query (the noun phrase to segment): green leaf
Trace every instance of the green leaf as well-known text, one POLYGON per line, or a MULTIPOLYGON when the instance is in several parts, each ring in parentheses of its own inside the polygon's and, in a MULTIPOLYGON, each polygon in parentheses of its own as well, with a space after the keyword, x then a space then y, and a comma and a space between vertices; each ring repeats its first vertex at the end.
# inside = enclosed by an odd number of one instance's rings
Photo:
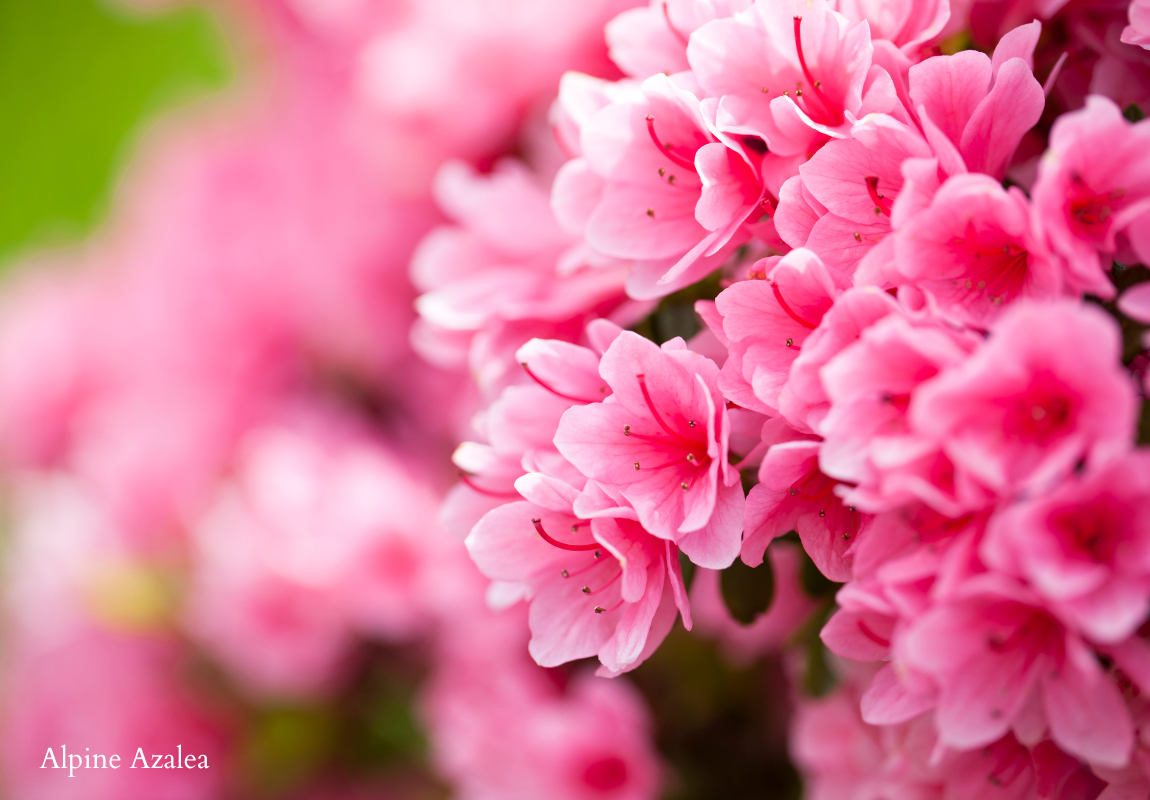
POLYGON ((1123 110, 1123 116, 1129 121, 1133 123, 1139 122, 1145 118, 1145 114, 1141 108, 1141 107, 1136 104, 1132 103, 1123 110))
POLYGON ((733 618, 745 625, 752 623, 756 617, 768 610, 774 597, 775 587, 774 575, 769 558, 764 558, 763 564, 755 568, 748 567, 740 558, 720 574, 720 583, 723 599, 733 618))
POLYGON ((0 128, 0 256, 9 259, 30 246, 71 243, 91 230, 103 217, 117 169, 130 150, 143 123, 163 109, 225 85, 232 70, 226 44, 208 12, 197 7, 144 15, 130 13, 101 0, 23 0, 0 3, 0 108, 4 109, 4 124, 0 128))

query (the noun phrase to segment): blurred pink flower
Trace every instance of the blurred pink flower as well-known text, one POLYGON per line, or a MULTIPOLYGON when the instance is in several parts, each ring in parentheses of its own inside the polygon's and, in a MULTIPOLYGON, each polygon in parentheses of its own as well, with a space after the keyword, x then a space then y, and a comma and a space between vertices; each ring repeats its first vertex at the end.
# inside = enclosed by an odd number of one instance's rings
POLYGON ((1049 150, 1040 163, 1033 195, 1040 222, 1054 249, 1066 258, 1079 288, 1109 299, 1115 292, 1107 277, 1111 258, 1119 247, 1119 237, 1124 234, 1140 261, 1150 261, 1150 122, 1129 123, 1114 102, 1104 97, 1090 96, 1084 109, 1059 117, 1051 131, 1049 150))

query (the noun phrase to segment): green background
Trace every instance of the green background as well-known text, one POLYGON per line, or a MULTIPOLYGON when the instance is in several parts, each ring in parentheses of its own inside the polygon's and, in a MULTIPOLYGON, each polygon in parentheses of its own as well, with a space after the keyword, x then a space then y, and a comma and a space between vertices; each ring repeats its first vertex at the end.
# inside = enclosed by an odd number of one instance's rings
POLYGON ((0 0, 0 265, 6 266, 31 247, 77 241, 104 218, 116 173, 126 161, 145 121, 162 111, 223 88, 233 75, 233 62, 220 27, 204 9, 184 8, 144 15, 95 0, 0 0))

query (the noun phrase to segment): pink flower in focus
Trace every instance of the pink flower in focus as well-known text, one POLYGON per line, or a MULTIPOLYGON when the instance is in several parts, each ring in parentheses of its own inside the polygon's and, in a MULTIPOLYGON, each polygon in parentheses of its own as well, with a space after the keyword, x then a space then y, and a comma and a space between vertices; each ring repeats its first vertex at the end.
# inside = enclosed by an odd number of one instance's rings
POLYGON ((557 477, 581 488, 587 479, 561 456, 552 443, 563 412, 574 405, 600 401, 611 393, 598 371, 601 354, 621 330, 603 319, 589 324, 585 334, 598 351, 561 341, 532 339, 514 354, 522 372, 533 382, 504 389, 499 398, 474 420, 474 425, 489 443, 463 442, 456 450, 452 459, 461 472, 461 482, 451 489, 440 510, 445 526, 462 540, 484 514, 502 504, 521 499, 513 484, 521 476, 532 470, 557 477))
POLYGON ((1067 294, 1068 277, 1062 259, 1052 254, 1035 228, 1030 204, 1017 186, 1005 191, 999 182, 985 175, 971 174, 949 178, 935 194, 929 207, 911 218, 894 236, 894 284, 910 283, 925 292, 930 302, 942 315, 958 323, 982 327, 1000 313, 1004 305, 1023 297, 1047 299, 1067 294))
POLYGON ((1106 276, 1111 258, 1124 234, 1140 260, 1150 263, 1150 120, 1132 124, 1123 118, 1119 107, 1106 97, 1090 96, 1083 110, 1061 116, 1051 130, 1049 149, 1040 163, 1032 198, 1052 247, 1066 259, 1078 287, 1103 297, 1112 297, 1115 291, 1106 276))
POLYGON ((605 517, 587 520, 576 517, 573 508, 580 494, 564 482, 533 473, 517 481, 517 488, 529 500, 501 505, 482 518, 465 541, 470 554, 483 573, 494 580, 521 586, 521 594, 530 600, 531 654, 542 667, 597 655, 602 663, 599 674, 612 676, 638 666, 665 639, 680 607, 689 630, 690 615, 678 563, 678 549, 669 541, 654 538, 631 519, 605 517))
POLYGON ((614 393, 602 403, 574 408, 565 413, 554 440, 559 451, 619 505, 632 505, 643 528, 655 536, 674 542, 698 565, 716 569, 728 566, 738 554, 744 503, 739 473, 728 464, 729 423, 725 402, 717 387, 719 369, 712 361, 688 350, 680 338, 659 346, 631 332, 621 333, 604 354, 599 371, 614 393))
POLYGON ((989 339, 964 362, 921 386, 910 400, 909 418, 912 428, 935 439, 956 467, 955 481, 974 480, 999 493, 1045 487, 1070 472, 1082 458, 1095 465, 1129 450, 1133 440, 1137 400, 1133 384, 1121 365, 1121 340, 1116 326, 1104 312, 1068 301, 1039 303, 1024 301, 1007 310, 992 327, 989 339))
POLYGON ((908 159, 934 161, 931 172, 937 175, 937 163, 927 142, 914 127, 885 114, 874 114, 856 123, 851 130, 851 138, 831 141, 817 151, 783 187, 774 223, 783 239, 792 246, 813 249, 830 266, 840 284, 848 286, 855 267, 864 255, 890 232, 896 201, 905 181, 902 168, 908 159))
POLYGON ((628 283, 628 293, 639 300, 662 296, 695 282, 717 267, 734 246, 748 238, 740 232, 744 223, 758 221, 753 215, 763 199, 759 152, 748 148, 733 149, 720 142, 707 125, 690 73, 682 73, 672 78, 660 74, 626 90, 626 97, 612 102, 591 115, 581 127, 581 158, 567 164, 556 179, 552 201, 556 208, 581 209, 580 216, 568 211, 568 226, 583 227, 589 246, 610 257, 648 262, 628 283))
POLYGON ((919 616, 902 637, 896 650, 908 665, 933 677, 941 689, 935 719, 941 742, 956 749, 972 749, 992 743, 1013 728, 1022 741, 1039 741, 1047 727, 1055 743, 1067 752, 1093 764, 1117 768, 1125 766, 1133 747, 1133 731, 1130 714, 1112 677, 1106 673, 1085 643, 1055 618, 1032 593, 998 575, 988 574, 967 580, 953 597, 919 616))
POLYGON ((790 425, 800 432, 813 433, 830 408, 830 402, 820 375, 822 368, 844 348, 856 341, 864 330, 879 319, 901 310, 899 303, 887 293, 872 287, 848 290, 836 300, 817 327, 802 344, 802 351, 792 364, 789 376, 779 395, 779 410, 790 425))
POLYGON ((851 578, 850 559, 847 555, 864 525, 865 518, 851 506, 846 505, 834 490, 838 483, 821 472, 818 465, 821 442, 801 440, 776 444, 769 449, 759 470, 759 482, 748 494, 744 538, 741 551, 743 561, 752 567, 762 563, 764 551, 772 540, 792 530, 797 531, 804 548, 823 574, 834 581, 846 581, 851 578))
POLYGON ((807 250, 798 249, 780 258, 763 259, 751 268, 752 275, 763 275, 765 279, 736 282, 716 298, 716 309, 722 317, 723 332, 729 343, 728 356, 718 380, 724 395, 745 408, 776 415, 779 395, 789 376, 791 365, 802 350, 803 343, 817 328, 839 292, 830 273, 815 254, 807 250))
POLYGON ((913 426, 909 411, 921 386, 947 369, 965 362, 977 339, 936 324, 915 324, 902 314, 890 314, 863 331, 859 339, 828 362, 819 372, 831 406, 817 429, 824 438, 819 454, 819 466, 827 475, 852 487, 844 496, 845 500, 873 513, 886 510, 917 499, 953 517, 987 503, 989 497, 965 475, 958 474, 938 444, 913 426))
POLYGON ((869 26, 865 20, 853 24, 823 3, 757 1, 752 7, 729 18, 712 21, 691 35, 687 58, 705 94, 718 100, 715 116, 717 128, 725 133, 760 136, 772 153, 787 157, 811 152, 828 137, 846 138, 853 120, 871 113, 892 111, 898 101, 890 77, 881 67, 872 72, 871 59, 873 50, 869 26))
POLYGON ((1113 461, 1084 476, 1067 480, 1048 496, 1025 500, 1007 508, 991 518, 980 552, 987 564, 996 569, 1025 579, 1068 624, 1093 641, 1115 643, 1131 635, 1145 619, 1150 608, 1150 454, 1141 451, 1113 461))
POLYGON ((939 160, 939 168, 943 174, 952 176, 968 172, 982 172, 997 178, 1002 178, 1023 135, 1037 123, 1045 105, 1043 89, 1033 75, 1032 54, 1042 26, 1036 21, 1016 28, 1004 37, 991 57, 973 50, 966 50, 951 56, 935 56, 909 68, 908 94, 924 135, 939 160))

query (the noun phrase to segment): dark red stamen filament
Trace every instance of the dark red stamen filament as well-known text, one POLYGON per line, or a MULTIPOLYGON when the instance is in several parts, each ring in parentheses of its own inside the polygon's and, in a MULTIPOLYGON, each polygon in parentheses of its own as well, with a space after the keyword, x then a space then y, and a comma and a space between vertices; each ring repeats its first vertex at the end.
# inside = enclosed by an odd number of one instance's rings
POLYGON ((460 471, 459 476, 461 481, 470 488, 481 494, 493 497, 519 497, 518 492, 510 492, 496 491, 484 488, 474 483, 466 473, 460 471))
POLYGON ((670 145, 664 145, 659 138, 655 131, 654 122, 654 117, 651 115, 646 115, 646 121, 648 130, 650 137, 661 153, 674 163, 687 169, 695 171, 694 162, 673 152, 670 145))
POLYGON ((876 208, 876 211, 889 217, 891 213, 891 205, 877 190, 879 177, 875 176, 867 176, 865 179, 869 195, 876 208))
POLYGON ((521 363, 522 367, 529 377, 539 385, 559 397, 581 403, 595 402, 594 401, 565 394, 556 390, 538 377, 533 372, 526 363, 521 363))
POLYGON ((816 97, 825 110, 834 125, 842 124, 843 119, 841 113, 830 103, 822 91, 820 83, 813 76, 806 62, 801 39, 801 16, 795 16, 793 20, 795 41, 798 57, 802 71, 816 97))
POLYGON ((816 329, 817 325, 810 323, 794 312, 786 302, 777 284, 772 283, 772 289, 775 297, 781 308, 796 322, 806 328, 812 330, 816 329))
POLYGON ((558 541, 545 532, 540 519, 532 519, 532 522, 539 535, 549 544, 560 549, 571 551, 588 551, 598 549, 602 546, 597 543, 578 545, 570 544, 558 541))

